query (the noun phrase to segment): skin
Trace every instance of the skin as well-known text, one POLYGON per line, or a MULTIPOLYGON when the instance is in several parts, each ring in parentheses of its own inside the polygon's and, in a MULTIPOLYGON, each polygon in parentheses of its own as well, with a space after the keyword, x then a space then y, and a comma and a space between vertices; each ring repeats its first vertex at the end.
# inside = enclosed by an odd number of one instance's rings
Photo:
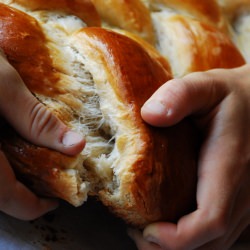
POLYGON ((200 151, 198 165, 197 210, 183 217, 175 224, 164 222, 155 223, 146 227, 142 233, 135 230, 130 230, 129 234, 135 242, 139 250, 155 250, 161 249, 174 250, 211 249, 216 250, 229 249, 243 231, 250 223, 250 191, 249 187, 250 177, 250 64, 234 69, 218 69, 190 74, 180 79, 171 80, 158 89, 142 108, 141 113, 144 120, 153 126, 171 126, 179 122, 185 117, 189 116, 203 135, 202 145, 200 151))
MULTIPOLYGON (((58 119, 38 101, 29 91, 14 68, 9 64, 3 53, 0 50, 0 115, 0 126, 5 122, 10 123, 16 130, 21 135, 26 139, 35 144, 53 149, 69 155, 74 155, 82 151, 85 144, 84 138, 80 135, 70 130, 63 122, 58 119)), ((3 152, 0 150, 0 201, 0 211, 22 220, 31 220, 37 218, 51 210, 55 209, 58 205, 58 201, 38 197, 16 179, 15 175, 10 165, 3 152)))

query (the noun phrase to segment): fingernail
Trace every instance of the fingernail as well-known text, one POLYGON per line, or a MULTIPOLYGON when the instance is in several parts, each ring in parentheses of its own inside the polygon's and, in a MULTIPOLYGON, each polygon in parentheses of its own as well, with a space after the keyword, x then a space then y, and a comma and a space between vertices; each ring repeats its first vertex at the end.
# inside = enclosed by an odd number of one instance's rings
POLYGON ((146 102, 142 108, 144 111, 149 112, 155 114, 157 114, 162 115, 167 114, 167 110, 165 105, 164 105, 159 101, 155 100, 151 100, 151 101, 146 102))
POLYGON ((160 242, 158 238, 154 236, 157 235, 158 235, 157 232, 157 230, 155 226, 153 225, 149 225, 149 226, 145 228, 143 235, 144 239, 149 242, 152 243, 159 245, 160 245, 160 242))
POLYGON ((56 200, 47 198, 44 198, 39 201, 42 203, 40 203, 42 206, 46 211, 47 212, 53 211, 54 210, 58 208, 59 204, 60 203, 56 200))
POLYGON ((156 245, 160 246, 159 241, 159 240, 154 237, 150 235, 146 235, 148 236, 144 237, 147 242, 156 244, 156 245))
POLYGON ((48 208, 47 212, 50 212, 56 210, 59 206, 58 202, 57 204, 51 204, 48 208))
POLYGON ((64 135, 62 141, 62 143, 66 146, 72 146, 81 142, 82 142, 83 138, 81 135, 73 131, 67 131, 64 135))

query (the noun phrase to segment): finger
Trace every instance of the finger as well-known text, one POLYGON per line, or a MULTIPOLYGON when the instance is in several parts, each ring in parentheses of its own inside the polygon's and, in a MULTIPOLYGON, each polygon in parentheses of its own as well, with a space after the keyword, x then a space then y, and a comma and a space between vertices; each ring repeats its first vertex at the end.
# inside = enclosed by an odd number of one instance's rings
POLYGON ((199 196, 203 197, 198 199, 198 208, 195 212, 183 217, 179 220, 177 225, 168 223, 163 223, 153 224, 145 229, 144 234, 146 238, 153 242, 157 243, 162 247, 168 249, 195 249, 219 238, 224 237, 228 228, 228 223, 230 219, 233 206, 237 192, 235 193, 233 189, 237 189, 236 185, 232 185, 232 189, 228 189, 229 182, 224 181, 222 187, 217 184, 223 182, 223 178, 214 179, 214 177, 212 183, 202 183, 203 187, 199 187, 201 189, 199 196), (211 189, 211 184, 215 186, 211 189), (210 190, 206 190, 210 187, 210 190), (230 195, 231 192, 234 195, 230 195))
POLYGON ((180 220, 177 225, 175 224, 165 222, 153 224, 149 225, 144 231, 144 237, 147 241, 156 243, 156 244, 160 245, 163 249, 190 250, 196 249, 201 246, 215 239, 218 234, 218 230, 214 232, 207 227, 206 223, 201 222, 204 218, 201 215, 202 212, 196 212, 195 213, 188 215, 180 220))
POLYGON ((188 250, 199 249, 226 249, 224 242, 221 238, 224 238, 224 229, 218 224, 211 225, 211 221, 209 221, 203 216, 207 214, 205 214, 201 211, 197 211, 192 214, 187 215, 180 220, 177 225, 169 223, 161 223, 153 224, 147 227, 144 232, 144 237, 147 241, 156 243, 164 249, 188 250), (219 247, 223 245, 223 248, 219 247))
POLYGON ((225 74, 223 70, 220 70, 220 74, 215 74, 215 72, 197 73, 193 73, 181 79, 175 79, 171 80, 159 88, 144 105, 141 110, 141 114, 143 119, 150 124, 156 126, 170 126, 175 124, 187 116, 194 113, 202 113, 207 112, 219 103, 227 93, 227 90, 223 84, 220 84, 225 74))
POLYGON ((147 241, 143 238, 142 233, 138 230, 133 229, 129 229, 128 232, 129 237, 134 241, 136 245, 139 250, 160 250, 161 248, 157 244, 153 243, 151 243, 147 241))
POLYGON ((0 82, 0 112, 16 130, 26 139, 38 145, 54 149, 66 154, 73 155, 79 153, 83 149, 85 142, 82 135, 70 130, 66 125, 55 116, 31 94, 22 81, 20 77, 13 67, 2 57, 0 56, 1 67, 0 72, 1 77, 0 82))
POLYGON ((54 200, 45 199, 41 199, 36 196, 22 184, 16 180, 15 176, 7 160, 2 152, 0 152, 1 171, 0 180, 1 185, 0 194, 0 210, 9 215, 18 218, 18 219, 29 220, 35 219, 48 212, 55 209, 59 204, 54 200))

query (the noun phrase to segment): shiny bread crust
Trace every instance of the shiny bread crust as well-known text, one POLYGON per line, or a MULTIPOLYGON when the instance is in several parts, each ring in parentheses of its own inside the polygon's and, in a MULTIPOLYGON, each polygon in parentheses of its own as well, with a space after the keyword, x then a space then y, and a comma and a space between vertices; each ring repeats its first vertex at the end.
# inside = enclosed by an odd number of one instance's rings
MULTIPOLYGON (((120 169, 116 176, 119 181, 119 187, 113 194, 102 189, 99 193, 99 198, 115 213, 121 216, 131 223, 138 225, 144 225, 151 221, 156 221, 160 218, 165 220, 176 221, 180 215, 186 213, 194 207, 196 180, 196 172, 195 137, 192 126, 186 121, 177 126, 170 129, 153 128, 144 123, 140 115, 140 108, 153 92, 171 77, 158 61, 153 60, 144 50, 131 40, 113 32, 109 32, 96 28, 88 28, 78 32, 74 38, 74 43, 78 50, 91 61, 90 72, 94 72, 96 68, 101 72, 103 67, 110 86, 123 106, 122 109, 117 108, 116 112, 124 115, 118 116, 116 123, 126 127, 126 130, 116 137, 116 142, 120 149, 120 169), (129 114, 123 111, 129 109, 129 114), (182 155, 181 159, 178 154, 182 155)), ((98 88, 108 88, 105 86, 98 86, 101 82, 97 74, 92 74, 98 88)), ((117 105, 111 101, 110 105, 117 105)), ((108 93, 106 98, 112 95, 108 93)))
POLYGON ((142 37, 145 40, 151 44, 154 45, 156 41, 153 25, 150 14, 150 10, 146 8, 144 4, 140 1, 136 0, 117 1, 117 0, 106 1, 98 0, 92 0, 93 4, 96 6, 97 10, 100 15, 103 22, 112 26, 125 30, 142 37))
POLYGON ((83 20, 85 21, 88 26, 100 26, 101 22, 100 17, 98 14, 96 9, 91 0, 52 0, 48 1, 44 0, 34 0, 30 1, 22 0, 14 0, 13 2, 25 7, 29 10, 33 11, 44 10, 53 10, 65 12, 68 14, 77 16, 78 17, 83 20))

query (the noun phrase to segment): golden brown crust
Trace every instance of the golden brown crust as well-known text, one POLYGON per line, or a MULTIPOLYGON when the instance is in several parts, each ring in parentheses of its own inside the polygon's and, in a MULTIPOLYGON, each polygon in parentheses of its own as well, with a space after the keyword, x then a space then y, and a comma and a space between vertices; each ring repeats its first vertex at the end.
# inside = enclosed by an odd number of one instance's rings
POLYGON ((123 30, 118 29, 114 29, 114 31, 124 35, 132 39, 141 45, 147 52, 150 56, 152 58, 162 65, 165 70, 172 75, 171 68, 171 67, 167 59, 162 56, 156 49, 156 48, 146 41, 144 40, 140 37, 133 33, 123 30))
POLYGON ((155 36, 153 27, 149 11, 140 0, 123 0, 119 1, 115 0, 108 1, 98 0, 92 0, 96 7, 102 19, 110 25, 123 29, 136 34, 144 39, 153 45, 155 42, 155 36))
POLYGON ((203 22, 195 20, 192 18, 175 14, 168 16, 161 14, 155 14, 154 18, 156 30, 159 38, 159 49, 161 53, 170 63, 174 77, 180 77, 191 72, 208 70, 214 68, 232 68, 245 64, 245 60, 237 47, 233 43, 229 37, 216 28, 203 22))
POLYGON ((169 129, 151 129, 151 137, 152 148, 148 153, 152 158, 152 163, 147 165, 152 167, 146 167, 141 164, 134 166, 135 178, 133 184, 132 191, 136 197, 138 207, 143 206, 139 211, 143 211, 146 219, 145 223, 157 221, 169 221, 176 222, 182 215, 186 214, 195 208, 196 175, 197 170, 195 150, 196 143, 195 138, 196 137, 192 129, 192 125, 187 122, 183 122, 177 126, 169 129))
POLYGON ((167 7, 173 8, 175 10, 179 13, 182 12, 186 13, 187 16, 192 16, 201 21, 206 22, 211 25, 215 26, 218 28, 220 28, 224 26, 224 22, 223 17, 221 14, 221 10, 216 0, 202 0, 204 1, 196 0, 184 0, 186 1, 180 0, 154 0, 151 2, 155 3, 159 3, 164 5, 167 7))
POLYGON ((161 65, 155 61, 146 53, 144 49, 129 39, 114 32, 105 30, 101 28, 84 28, 78 32, 75 36, 82 44, 82 48, 87 47, 95 53, 98 51, 102 54, 102 60, 103 66, 110 75, 110 79, 118 79, 113 82, 113 84, 117 84, 112 86, 120 100, 125 103, 132 103, 136 101, 137 107, 139 109, 155 90, 167 80, 168 80, 172 77, 166 69, 161 65), (128 63, 132 61, 132 65, 128 63), (132 83, 137 83, 132 85, 132 83))
POLYGON ((15 2, 29 9, 34 11, 39 10, 56 10, 65 12, 76 16, 83 20, 83 21, 87 23, 88 26, 100 26, 100 18, 91 0, 52 0, 48 1, 44 0, 28 0, 30 1, 22 0, 16 0, 13 2, 15 2))
POLYGON ((190 37, 194 44, 196 49, 195 53, 193 53, 192 66, 191 71, 202 71, 214 68, 231 68, 241 66, 245 64, 245 60, 239 51, 233 43, 230 38, 217 29, 211 26, 201 22, 197 22, 190 19, 184 18, 180 16, 176 16, 170 21, 173 23, 177 23, 183 27, 183 33, 189 32, 190 37))
POLYGON ((20 11, 0 3, 0 25, 1 29, 0 38, 0 46, 4 51, 9 61, 17 70, 27 86, 32 92, 49 95, 55 95, 61 91, 57 85, 59 79, 52 64, 49 52, 46 46, 46 39, 37 21, 32 17, 20 11), (55 82, 53 86, 51 86, 51 82, 55 82))
MULTIPOLYGON (((135 141, 136 157, 119 177, 120 187, 121 194, 117 197, 104 191, 100 191, 100 197, 104 204, 111 207, 111 210, 131 223, 138 226, 145 226, 145 224, 162 219, 166 219, 174 221, 180 216, 192 208, 195 202, 194 198, 196 182, 196 171, 195 138, 190 124, 181 124, 177 127, 170 129, 160 129, 152 128, 144 123, 140 115, 140 108, 144 103, 158 87, 171 78, 169 74, 160 64, 150 58, 147 53, 134 42, 122 36, 115 33, 96 28, 85 28, 78 33, 74 41, 78 48, 90 61, 99 61, 100 67, 105 69, 109 83, 124 106, 129 112, 128 121, 124 120, 119 121, 126 126, 132 126, 137 128, 139 140, 135 141), (79 48, 81 46, 79 41, 82 41, 82 48, 79 48), (87 53, 90 51, 96 51, 93 53, 87 53), (178 157, 182 154, 182 158, 178 157)), ((127 140, 134 140, 132 133, 127 140)))

